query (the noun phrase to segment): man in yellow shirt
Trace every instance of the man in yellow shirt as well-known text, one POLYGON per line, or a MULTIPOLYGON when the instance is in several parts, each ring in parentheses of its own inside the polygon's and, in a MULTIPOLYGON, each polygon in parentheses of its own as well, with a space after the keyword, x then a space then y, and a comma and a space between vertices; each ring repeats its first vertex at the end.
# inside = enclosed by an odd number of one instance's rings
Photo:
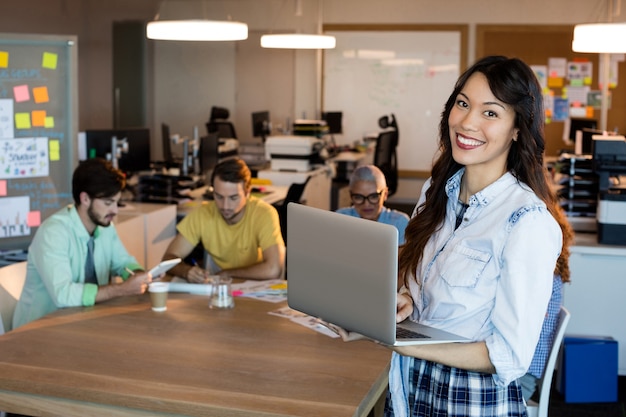
MULTIPOLYGON (((163 259, 186 258, 200 242, 210 257, 212 274, 227 274, 232 277, 248 279, 270 279, 280 277, 284 266, 285 248, 280 229, 278 214, 274 207, 251 195, 251 172, 243 160, 236 158, 220 162, 215 168, 211 177, 214 199, 188 214, 177 226, 178 233, 167 249, 163 259)), ((186 279, 192 283, 200 283, 205 281, 205 270, 199 266, 181 262, 169 272, 173 275, 186 279)))

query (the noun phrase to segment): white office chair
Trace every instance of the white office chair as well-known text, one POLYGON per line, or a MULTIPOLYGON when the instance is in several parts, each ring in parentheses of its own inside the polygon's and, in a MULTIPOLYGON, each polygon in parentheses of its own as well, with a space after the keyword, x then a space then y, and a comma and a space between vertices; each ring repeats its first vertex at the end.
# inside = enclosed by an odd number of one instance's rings
POLYGON ((11 331, 12 327, 13 314, 18 300, 19 300, 26 277, 26 261, 24 261, 0 268, 0 334, 2 334, 2 326, 5 332, 11 331))
POLYGON ((540 390, 538 403, 530 399, 527 404, 527 411, 528 417, 547 417, 552 381, 556 362, 564 336, 567 325, 570 319, 570 313, 565 307, 561 306, 555 335, 548 359, 542 378, 537 382, 540 390))

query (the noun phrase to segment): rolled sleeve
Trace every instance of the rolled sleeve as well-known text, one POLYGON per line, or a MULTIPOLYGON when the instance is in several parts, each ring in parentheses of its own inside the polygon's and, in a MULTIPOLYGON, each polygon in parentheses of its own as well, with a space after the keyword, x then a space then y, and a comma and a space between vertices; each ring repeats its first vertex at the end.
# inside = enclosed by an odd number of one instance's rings
POLYGON ((494 331, 486 341, 491 361, 496 369, 494 380, 499 385, 506 385, 525 374, 530 365, 540 334, 552 290, 553 274, 562 244, 562 234, 557 223, 549 212, 544 208, 537 207, 531 210, 526 208, 512 216, 509 223, 510 229, 510 236, 503 250, 501 275, 497 290, 492 317, 494 331))

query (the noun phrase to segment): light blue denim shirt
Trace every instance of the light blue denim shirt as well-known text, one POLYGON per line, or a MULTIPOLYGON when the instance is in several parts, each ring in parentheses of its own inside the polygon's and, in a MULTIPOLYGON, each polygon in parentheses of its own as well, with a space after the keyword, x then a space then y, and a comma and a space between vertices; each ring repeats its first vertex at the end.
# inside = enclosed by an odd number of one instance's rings
MULTIPOLYGON (((398 229, 398 244, 401 245, 405 242, 404 233, 409 221, 409 216, 405 213, 385 207, 383 207, 377 221, 378 222, 392 225, 398 229)), ((361 217, 354 207, 347 207, 345 208, 341 208, 336 211, 338 213, 348 215, 354 217, 361 217)))
MULTIPOLYGON (((459 196, 463 168, 447 181, 446 190, 448 197, 446 218, 442 226, 431 238, 425 248, 422 261, 418 266, 417 275, 419 284, 412 279, 409 287, 415 303, 412 319, 422 323, 459 334, 475 341, 486 341, 491 361, 495 368, 494 381, 499 385, 506 385, 525 374, 529 367, 537 344, 551 294, 553 274, 562 244, 562 232, 557 222, 548 211, 545 205, 526 185, 519 182, 511 173, 507 173, 483 190, 471 196, 460 226, 455 230, 456 211, 459 196)), ((432 184, 429 179, 424 186, 418 205, 424 201, 426 189, 432 184)))
POLYGON ((143 269, 131 255, 127 252, 119 238, 113 224, 108 227, 95 227, 94 262, 98 285, 85 283, 85 265, 87 253, 87 243, 90 237, 82 222, 74 206, 70 205, 60 210, 44 221, 37 231, 28 251, 26 280, 13 317, 13 328, 18 327, 63 307, 89 306, 94 304, 99 285, 107 285, 113 275, 127 278, 126 266, 132 270, 143 269))

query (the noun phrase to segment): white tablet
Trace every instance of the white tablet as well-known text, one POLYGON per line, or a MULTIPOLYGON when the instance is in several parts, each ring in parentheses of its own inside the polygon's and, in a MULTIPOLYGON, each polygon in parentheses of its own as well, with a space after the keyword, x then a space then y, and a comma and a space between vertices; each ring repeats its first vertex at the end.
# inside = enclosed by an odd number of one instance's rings
POLYGON ((175 259, 171 259, 163 261, 149 271, 153 278, 157 277, 163 274, 176 265, 181 262, 181 258, 173 258, 175 259))

